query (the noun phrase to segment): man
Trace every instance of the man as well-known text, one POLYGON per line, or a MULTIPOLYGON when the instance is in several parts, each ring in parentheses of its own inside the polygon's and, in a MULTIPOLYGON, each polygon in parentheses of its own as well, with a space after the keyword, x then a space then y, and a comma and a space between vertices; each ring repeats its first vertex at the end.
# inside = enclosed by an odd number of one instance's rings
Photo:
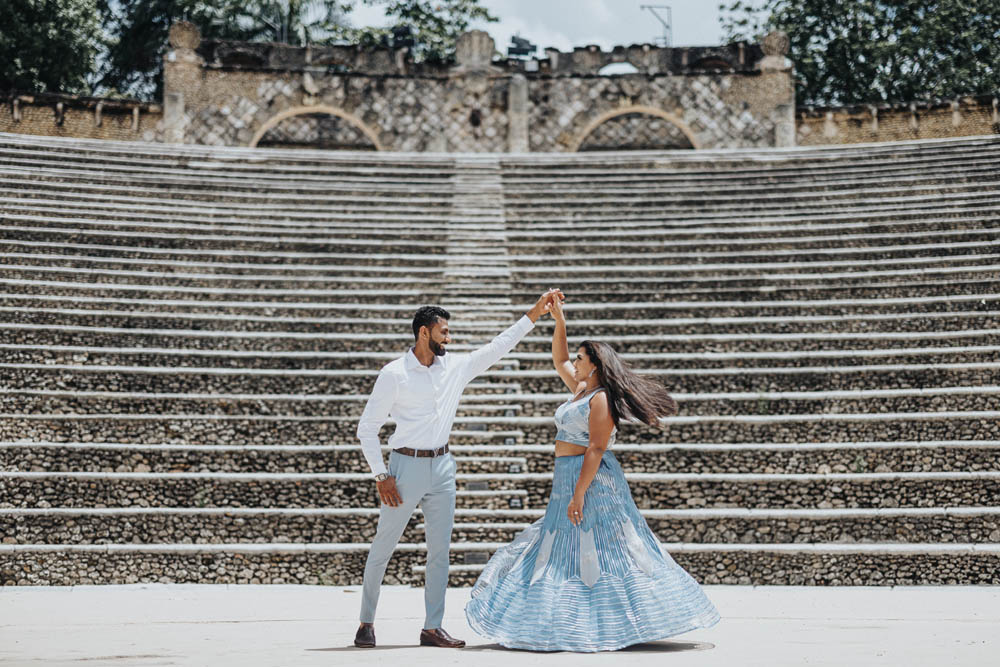
POLYGON ((354 645, 367 648, 375 646, 374 617, 385 569, 414 509, 420 504, 423 510, 427 551, 425 583, 425 624, 420 636, 420 645, 459 648, 466 643, 453 638, 441 628, 448 579, 449 553, 455 505, 455 463, 447 444, 461 394, 468 383, 508 353, 532 328, 539 317, 550 311, 552 298, 564 298, 558 289, 548 290, 521 319, 485 346, 465 355, 446 355, 446 346, 451 342, 447 311, 437 307, 421 307, 412 322, 415 344, 404 356, 387 364, 380 372, 356 431, 365 457, 373 473, 381 503, 377 531, 366 562, 360 622, 354 645), (383 461, 378 433, 390 414, 397 426, 388 443, 391 449, 388 469, 383 461))

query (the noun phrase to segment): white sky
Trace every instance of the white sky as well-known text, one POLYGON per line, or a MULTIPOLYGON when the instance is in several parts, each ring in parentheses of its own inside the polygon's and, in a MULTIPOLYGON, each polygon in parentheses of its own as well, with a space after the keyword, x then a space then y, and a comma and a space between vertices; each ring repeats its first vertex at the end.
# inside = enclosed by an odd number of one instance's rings
MULTIPOLYGON (((716 45, 722 43, 722 31, 719 24, 718 0, 673 0, 669 1, 641 0, 481 0, 481 4, 501 19, 498 23, 472 26, 487 31, 493 38, 499 51, 505 54, 512 35, 518 34, 539 46, 538 55, 543 55, 542 49, 549 46, 568 52, 575 46, 597 44, 607 50, 616 45, 652 42, 663 35, 662 26, 649 11, 640 9, 642 4, 671 6, 674 46, 716 45)), ((354 25, 385 25, 384 12, 378 7, 359 4, 349 17, 354 25)))

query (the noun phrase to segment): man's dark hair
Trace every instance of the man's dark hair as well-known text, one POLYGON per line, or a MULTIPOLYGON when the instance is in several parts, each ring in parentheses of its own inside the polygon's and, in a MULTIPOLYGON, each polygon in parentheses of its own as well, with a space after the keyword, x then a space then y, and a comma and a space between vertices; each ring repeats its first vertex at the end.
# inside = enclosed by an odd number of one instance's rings
POLYGON ((426 326, 430 330, 439 318, 449 320, 450 318, 450 313, 441 307, 433 306, 425 306, 418 309, 413 317, 412 327, 415 340, 418 338, 420 328, 426 326))

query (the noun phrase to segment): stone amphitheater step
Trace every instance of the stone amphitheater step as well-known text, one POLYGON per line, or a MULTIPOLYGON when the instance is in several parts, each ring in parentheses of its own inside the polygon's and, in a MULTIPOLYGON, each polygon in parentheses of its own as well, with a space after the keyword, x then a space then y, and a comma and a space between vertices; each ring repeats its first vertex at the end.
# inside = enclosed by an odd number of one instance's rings
MULTIPOLYGON (((0 343, 6 362, 13 364, 94 364, 100 366, 128 366, 132 367, 179 366, 238 368, 249 370, 268 369, 333 370, 353 366, 348 361, 354 358, 371 361, 360 370, 375 369, 400 355, 410 338, 402 334, 382 349, 334 351, 238 350, 219 348, 84 345, 0 343)), ((759 352, 619 352, 620 357, 647 372, 667 366, 673 371, 692 369, 701 375, 710 374, 710 369, 719 369, 723 374, 737 362, 753 373, 765 369, 780 372, 822 367, 835 371, 850 371, 857 366, 873 368, 889 365, 977 363, 988 364, 996 358, 1000 345, 981 345, 931 345, 866 349, 782 350, 759 352)), ((543 377, 552 371, 549 352, 515 350, 496 365, 497 369, 518 369, 520 377, 543 377)), ((463 352, 475 346, 451 343, 450 352, 463 352)), ((177 343, 187 343, 182 333, 174 337, 177 343)), ((525 345, 522 339, 522 346, 527 350, 541 345, 525 345)), ((0 330, 20 331, 0 325, 0 330)))
MULTIPOLYGON (((457 352, 485 341, 525 309, 539 289, 557 283, 574 296, 568 307, 575 331, 622 346, 632 364, 670 384, 686 413, 661 430, 623 426, 616 448, 647 517, 699 577, 736 583, 833 583, 982 582, 996 576, 997 423, 995 370, 1000 308, 992 277, 999 267, 997 138, 775 151, 607 154, 595 170, 592 156, 416 156, 242 150, 43 139, 0 134, 0 312, 3 346, 0 486, 19 505, 0 511, 8 541, 0 567, 4 583, 166 580, 356 582, 373 525, 375 498, 352 431, 377 367, 406 348, 412 309, 425 301, 444 303, 461 329, 457 352)), ((538 513, 548 493, 553 406, 564 397, 548 366, 549 324, 542 324, 508 359, 469 389, 451 439, 462 466, 455 577, 469 584, 481 559, 538 513)), ((415 518, 388 581, 420 581, 421 531, 415 518)))
MULTIPOLYGON (((587 231, 605 223, 622 234, 642 228, 654 235, 678 235, 698 228, 693 226, 750 226, 760 231, 796 228, 794 222, 826 220, 851 227, 850 220, 872 218, 894 226, 919 223, 918 212, 927 217, 957 217, 960 211, 986 213, 997 208, 1000 183, 993 174, 969 182, 888 188, 854 188, 835 192, 811 193, 725 194, 706 195, 704 190, 654 195, 635 194, 624 196, 590 188, 572 199, 533 194, 523 203, 507 198, 502 205, 509 208, 519 236, 548 236, 553 228, 587 231)), ((460 208, 454 216, 443 216, 441 209, 452 203, 446 196, 417 196, 395 193, 382 196, 346 193, 309 195, 309 204, 275 201, 275 193, 242 195, 235 201, 205 201, 206 191, 200 199, 156 198, 156 189, 95 186, 82 181, 80 189, 102 195, 100 201, 76 200, 77 192, 69 193, 51 184, 8 174, 0 194, 0 202, 13 213, 87 222, 144 224, 152 228, 168 229, 172 227, 211 228, 247 227, 275 231, 282 229, 346 229, 348 221, 372 223, 366 231, 377 235, 393 229, 418 237, 422 231, 440 231, 452 217, 489 230, 494 219, 487 209, 460 208), (420 230, 405 226, 407 215, 424 223, 420 230)), ((196 197, 200 190, 190 189, 189 197, 196 197)))
MULTIPOLYGON (((0 470, 10 472, 232 472, 313 473, 368 472, 359 449, 332 445, 288 446, 273 444, 254 446, 196 445, 110 443, 0 442, 0 470)), ((489 448, 478 455, 456 455, 457 468, 462 474, 523 472, 528 464, 524 456, 498 456, 489 448)), ((974 459, 978 452, 974 448, 971 453, 974 459)))
MULTIPOLYGON (((466 282, 454 288, 446 280, 411 283, 412 289, 367 289, 363 287, 339 285, 332 290, 321 284, 291 284, 265 289, 250 288, 252 281, 242 281, 234 286, 169 285, 102 282, 82 282, 19 278, 0 278, 0 287, 16 298, 27 300, 34 296, 63 297, 67 299, 90 300, 94 294, 112 295, 103 298, 122 301, 140 300, 149 295, 165 297, 188 297, 199 292, 217 298, 200 300, 193 308, 210 309, 213 304, 233 310, 261 308, 260 302, 229 300, 249 296, 271 298, 294 315, 327 316, 339 310, 355 317, 365 312, 356 303, 338 303, 353 294, 357 300, 390 305, 394 294, 407 302, 401 306, 412 312, 418 303, 441 302, 467 295, 475 295, 498 303, 504 298, 503 289, 494 282, 466 282)), ((606 292, 586 289, 566 292, 592 304, 584 316, 598 316, 606 304, 613 310, 632 299, 654 317, 664 313, 650 312, 648 307, 669 308, 670 302, 685 298, 700 298, 721 303, 741 299, 749 307, 755 303, 773 304, 776 298, 792 305, 798 301, 873 301, 881 295, 887 300, 927 297, 958 297, 970 300, 993 301, 996 284, 987 271, 964 271, 956 275, 916 282, 895 281, 818 283, 784 286, 769 285, 767 281, 748 280, 738 286, 704 286, 684 288, 682 280, 651 289, 626 286, 606 292)), ((482 310, 455 314, 466 321, 493 314, 482 310)), ((537 285, 552 284, 550 279, 537 285)), ((482 306, 493 305, 487 301, 482 306)))
MULTIPOLYGON (((878 442, 695 444, 616 444, 612 450, 626 472, 665 473, 722 473, 755 472, 770 474, 814 474, 862 472, 933 472, 1000 471, 1000 440, 953 440, 922 442, 878 442)), ((147 444, 96 442, 0 442, 0 472, 170 472, 367 473, 369 469, 356 444, 334 445, 287 445, 147 444)), ((547 473, 551 470, 553 451, 551 445, 497 445, 452 445, 461 474, 547 473)))
MULTIPOLYGON (((0 531, 5 537, 4 544, 41 545, 129 544, 133 545, 257 543, 368 543, 373 539, 378 519, 378 509, 298 508, 248 508, 131 507, 125 508, 86 508, 0 509, 0 531)), ((856 509, 709 509, 643 510, 644 517, 661 542, 758 544, 781 543, 940 543, 995 544, 1000 521, 998 508, 944 507, 938 508, 856 509)), ((482 510, 457 508, 452 543, 508 542, 543 514, 543 510, 482 510)), ((413 514, 400 542, 419 545, 425 538, 421 512, 413 514)))
MULTIPOLYGON (((564 284, 586 289, 602 288, 612 290, 620 285, 657 280, 676 280, 682 278, 693 281, 770 278, 778 272, 782 280, 803 280, 821 277, 837 279, 893 275, 917 275, 921 272, 935 273, 942 269, 964 270, 995 265, 1000 258, 1000 253, 981 252, 973 254, 899 258, 880 262, 878 271, 872 270, 870 262, 850 259, 825 262, 821 266, 811 262, 764 262, 633 264, 606 264, 558 266, 519 266, 516 270, 519 292, 542 280, 557 280, 564 284), (588 275, 580 276, 581 268, 586 268, 588 275)), ((19 246, 16 241, 5 244, 12 249, 3 256, 8 271, 20 266, 22 271, 50 269, 55 272, 72 269, 125 275, 236 280, 246 278, 267 281, 282 277, 298 280, 312 279, 342 282, 348 284, 360 281, 380 285, 394 285, 412 281, 414 277, 426 278, 441 275, 440 267, 420 266, 383 266, 330 264, 320 265, 285 263, 213 262, 121 257, 45 252, 55 246, 19 246)), ((466 278, 507 275, 510 268, 500 266, 497 261, 483 262, 476 259, 476 265, 463 274, 457 269, 449 269, 448 276, 466 278)))
MULTIPOLYGON (((53 376, 43 372, 12 376, 0 370, 0 380, 12 385, 0 399, 0 409, 5 414, 73 414, 140 416, 144 414, 179 415, 196 420, 239 415, 269 415, 326 421, 334 437, 348 438, 353 433, 367 397, 362 394, 324 393, 336 379, 304 387, 300 383, 291 388, 312 390, 299 393, 235 393, 223 394, 210 382, 204 385, 205 392, 181 383, 174 384, 174 376, 166 372, 160 375, 169 384, 164 391, 142 391, 147 386, 130 377, 111 372, 91 384, 80 381, 65 373, 53 376), (81 387, 75 390, 58 389, 66 381, 81 387)), ((871 411, 897 413, 916 412, 931 413, 943 405, 957 411, 987 411, 996 407, 1000 386, 980 384, 996 379, 997 363, 970 370, 958 378, 968 384, 944 387, 941 378, 949 376, 932 373, 933 367, 908 373, 896 370, 892 377, 902 388, 890 389, 862 389, 881 378, 879 373, 866 374, 851 387, 838 376, 836 384, 842 389, 822 389, 831 385, 828 371, 788 388, 787 376, 760 375, 757 382, 727 383, 724 390, 698 393, 674 392, 682 415, 713 418, 733 415, 806 416, 832 411, 837 414, 871 411), (932 389, 912 388, 910 383, 929 378, 940 383, 932 389), (771 377, 781 379, 788 390, 764 391, 761 387, 776 386, 771 377)), ((507 394, 470 395, 458 408, 458 419, 538 419, 550 421, 555 408, 570 395, 558 394, 541 404, 536 395, 530 402, 512 402, 507 394)), ((673 373, 658 375, 667 386, 681 385, 673 373)), ((722 379, 747 377, 736 369, 722 379)), ((545 389, 558 389, 559 380, 551 380, 545 389)))
MULTIPOLYGON (((958 348, 996 344, 999 311, 986 309, 987 303, 955 303, 952 308, 979 307, 983 310, 947 310, 923 313, 917 318, 908 313, 850 313, 815 315, 677 317, 673 318, 599 319, 574 318, 570 330, 570 344, 588 338, 609 342, 629 354, 664 354, 662 361, 674 366, 687 357, 693 360, 738 359, 741 354, 782 356, 785 352, 808 356, 824 352, 843 357, 871 357, 865 353, 888 349, 887 357, 906 356, 905 350, 952 343, 958 348), (573 330, 587 332, 587 336, 573 334, 573 330)), ((245 329, 231 330, 233 317, 209 312, 171 312, 142 310, 143 303, 135 303, 135 310, 111 310, 102 306, 113 301, 77 301, 93 308, 66 308, 72 300, 64 297, 16 297, 0 294, 0 311, 9 319, 0 326, 10 344, 31 343, 48 346, 140 347, 240 354, 273 350, 279 355, 320 354, 333 350, 401 354, 413 339, 404 332, 410 320, 387 318, 319 318, 240 314, 245 329), (296 331, 293 324, 323 325, 323 332, 296 331)), ((464 315, 453 314, 456 335, 465 340, 489 338, 509 322, 464 319, 464 315)), ((534 333, 524 337, 517 349, 526 354, 539 354, 550 346, 549 323, 541 322, 534 333)))
MULTIPOLYGON (((369 503, 375 500, 371 476, 339 473, 202 473, 198 472, 128 473, 67 472, 63 473, 0 472, 0 487, 4 492, 4 505, 10 507, 50 507, 55 506, 84 507, 263 507, 354 507, 359 503, 369 503)), ((524 506, 528 492, 515 486, 517 480, 513 477, 507 489, 464 489, 467 475, 462 473, 455 506, 491 509, 524 506)))
MULTIPOLYGON (((833 543, 809 544, 713 544, 663 543, 661 547, 702 584, 767 585, 882 585, 945 584, 988 585, 998 582, 997 567, 1000 560, 1000 544, 941 544, 936 542, 904 544, 892 542, 867 544, 833 543)), ((484 566, 479 564, 458 564, 449 568, 449 586, 472 586, 484 566)), ((477 553, 480 562, 502 545, 498 543, 462 543, 463 550, 477 553)), ((411 585, 423 586, 424 565, 414 565, 411 570, 411 585)))
MULTIPOLYGON (((24 150, 46 149, 44 155, 63 155, 84 154, 93 159, 105 157, 126 160, 160 161, 173 159, 178 165, 194 158, 202 161, 190 166, 221 167, 250 170, 273 165, 277 168, 350 166, 361 172, 363 167, 391 164, 413 168, 420 165, 449 163, 447 155, 380 152, 368 155, 346 152, 253 151, 242 148, 235 148, 40 137, 6 133, 0 136, 4 146, 24 150)), ((667 159, 675 167, 694 165, 713 166, 708 170, 724 177, 742 170, 758 171, 769 163, 792 163, 805 160, 810 168, 821 170, 826 166, 842 169, 844 160, 877 162, 889 158, 895 161, 957 155, 988 149, 996 144, 996 137, 991 135, 926 141, 811 147, 773 151, 754 149, 679 151, 603 152, 601 165, 613 170, 635 165, 658 166, 667 159)), ((541 154, 528 157, 503 154, 491 156, 503 161, 504 165, 527 170, 566 176, 566 165, 580 165, 597 174, 598 168, 582 154, 541 154)))
MULTIPOLYGON (((649 266, 651 262, 661 262, 660 267, 675 264, 690 265, 693 260, 718 263, 728 259, 733 263, 773 263, 779 260, 815 263, 819 258, 835 267, 837 262, 892 261, 940 261, 941 257, 966 256, 970 253, 984 254, 996 250, 999 244, 993 240, 985 243, 970 241, 954 241, 943 243, 915 243, 852 247, 756 250, 752 249, 727 249, 694 253, 647 250, 607 252, 608 247, 583 253, 561 250, 559 265, 552 264, 552 256, 525 252, 508 255, 503 261, 527 273, 566 272, 574 266, 589 267, 595 263, 649 266)), ((58 250, 67 255, 96 255, 102 257, 146 259, 166 259, 185 263, 196 260, 232 261, 234 256, 244 262, 252 260, 258 265, 293 262, 309 269, 342 259, 348 266, 367 266, 369 271, 381 271, 380 267, 417 267, 429 265, 440 271, 440 258, 433 254, 406 252, 336 252, 327 248, 311 252, 276 249, 261 250, 249 249, 173 248, 129 244, 129 239, 114 239, 121 243, 103 244, 84 237, 89 243, 70 242, 64 235, 50 241, 0 237, 0 248, 14 252, 30 249, 58 250)), ((458 256, 451 255, 453 259, 465 259, 486 266, 495 260, 477 255, 458 256)))
MULTIPOLYGON (((672 418, 662 430, 623 424, 618 440, 625 443, 686 442, 818 442, 847 440, 944 439, 987 439, 1000 437, 999 410, 935 410, 878 413, 718 414, 688 415, 672 418)), ((111 413, 59 414, 2 413, 0 417, 0 438, 8 440, 158 442, 241 444, 263 444, 273 441, 273 429, 280 424, 283 445, 353 442, 357 417, 268 415, 155 413, 117 414, 111 413)), ((523 444, 548 444, 555 435, 551 416, 535 417, 476 416, 456 418, 451 442, 465 445, 471 437, 502 441, 519 436, 523 444)), ((382 435, 389 436, 388 426, 382 435)))
MULTIPOLYGON (((0 545, 0 583, 7 585, 48 585, 125 584, 147 582, 360 585, 368 544, 319 543, 243 544, 194 544, 0 545)), ((995 584, 1000 546, 994 544, 884 543, 860 544, 666 544, 662 545, 678 563, 701 582, 709 584, 876 585, 947 584, 995 584)), ((419 544, 400 544, 388 566, 384 583, 422 585, 425 548, 419 544)), ((449 571, 451 585, 471 585, 482 565, 454 564, 449 571)), ((499 546, 495 543, 464 543, 453 545, 452 561, 465 561, 465 553, 488 554, 499 546)))
MULTIPOLYGON (((790 508, 991 506, 1000 491, 1000 471, 963 472, 832 473, 824 474, 704 473, 630 473, 626 475, 637 505, 644 509, 678 509, 688 507, 779 507, 790 508)), ((0 482, 7 507, 177 507, 352 507, 375 500, 370 474, 342 473, 316 474, 269 473, 192 473, 2 472, 0 482)), ((458 474, 457 506, 466 508, 543 507, 550 493, 551 474, 526 473, 500 474, 458 474), (484 481, 491 488, 468 490, 465 486, 484 481)))
MULTIPOLYGON (((936 284, 932 281, 941 280, 941 287, 950 288, 957 284, 980 282, 1000 269, 1000 264, 976 258, 973 263, 941 266, 819 273, 783 273, 751 271, 729 274, 716 272, 712 275, 669 275, 662 269, 654 275, 640 273, 630 277, 594 276, 584 280, 577 276, 553 275, 519 278, 515 288, 518 294, 535 291, 556 280, 578 299, 585 301, 604 299, 611 295, 619 295, 623 298, 672 293, 698 285, 704 290, 742 293, 752 289, 768 288, 781 291, 822 289, 830 293, 868 289, 871 285, 888 286, 895 290, 912 290, 936 284), (656 287, 648 286, 652 279, 656 281, 656 287)), ((273 275, 254 273, 205 273, 138 270, 89 266, 83 267, 40 264, 28 256, 7 258, 0 266, 0 278, 17 284, 21 281, 101 281, 105 284, 146 285, 235 289, 254 287, 307 290, 323 289, 330 290, 350 290, 362 294, 380 295, 386 291, 407 295, 416 284, 426 291, 439 291, 444 295, 459 290, 491 288, 489 282, 473 283, 467 279, 458 285, 451 284, 457 273, 446 275, 426 273, 418 278, 405 276, 273 275)), ((494 271, 495 275, 478 277, 511 278, 494 271)))
MULTIPOLYGON (((699 151, 696 159, 681 159, 677 152, 649 152, 638 160, 631 156, 604 154, 599 168, 588 155, 562 154, 557 162, 541 165, 535 155, 527 163, 506 155, 490 156, 503 165, 505 178, 516 184, 532 185, 581 183, 593 178, 634 182, 638 179, 666 182, 699 179, 716 182, 786 180, 790 179, 820 181, 852 177, 851 163, 864 163, 866 176, 880 178, 908 167, 925 173, 948 173, 935 167, 961 167, 995 155, 995 138, 979 144, 955 143, 950 146, 922 146, 916 151, 897 150, 899 144, 879 155, 872 151, 844 151, 822 155, 818 152, 796 155, 773 153, 763 160, 761 151, 747 161, 737 152, 699 151)), ((239 177, 280 179, 313 175, 336 181, 356 181, 363 185, 371 185, 371 177, 377 174, 388 179, 421 177, 426 182, 440 182, 450 176, 455 162, 454 155, 412 161, 409 154, 382 153, 368 161, 349 160, 335 153, 306 161, 299 156, 272 154, 271 158, 246 160, 244 156, 226 156, 214 146, 212 159, 205 159, 206 154, 196 155, 198 161, 171 159, 170 155, 154 153, 146 143, 141 154, 136 154, 134 145, 121 144, 126 150, 117 147, 69 146, 44 145, 39 141, 33 144, 18 144, 14 135, 2 135, 0 153, 6 159, 40 164, 90 166, 130 171, 138 167, 239 177)))
MULTIPOLYGON (((912 542, 995 544, 1000 533, 1000 510, 993 508, 956 508, 838 509, 717 509, 643 510, 642 514, 660 542, 754 544, 783 543, 905 543, 912 542)), ((510 542, 533 521, 542 517, 542 510, 498 510, 488 513, 478 513, 474 510, 463 510, 456 517, 452 538, 457 542, 510 542)), ((361 519, 358 531, 342 541, 362 543, 372 539, 375 527, 361 519)), ((423 538, 424 524, 418 522, 413 528, 413 542, 423 538)))
MULTIPOLYGON (((438 254, 444 253, 445 232, 428 232, 416 238, 349 231, 337 234, 322 230, 315 231, 298 229, 280 230, 267 234, 252 229, 247 231, 214 227, 196 231, 189 228, 151 228, 147 225, 122 223, 122 230, 112 221, 93 223, 78 219, 4 213, 0 240, 23 240, 55 243, 69 235, 75 240, 180 250, 212 248, 232 250, 299 250, 328 248, 333 243, 340 252, 415 252, 438 254)), ((716 232, 694 229, 689 232, 656 232, 640 229, 628 234, 615 233, 615 245, 621 249, 685 250, 688 256, 722 250, 731 253, 735 247, 745 251, 793 251, 806 256, 863 249, 870 253, 873 247, 890 246, 912 251, 914 246, 930 243, 975 242, 996 243, 996 238, 989 225, 996 217, 996 211, 985 210, 956 213, 964 218, 955 225, 946 218, 928 219, 919 228, 862 233, 831 233, 830 229, 812 230, 804 227, 798 236, 779 231, 770 236, 760 233, 729 236, 716 232)), ((539 252, 552 258, 590 249, 605 250, 607 230, 573 232, 569 237, 563 230, 536 237, 508 231, 508 247, 515 255, 517 250, 539 252)))
MULTIPOLYGON (((106 407, 123 412, 173 408, 187 414, 252 413, 255 401, 266 414, 307 415, 356 419, 360 414, 378 369, 252 369, 211 366, 113 366, 93 365, 44 363, 0 363, 0 378, 10 393, 11 400, 24 400, 33 405, 63 405, 67 409, 98 411, 106 407)), ((973 362, 784 367, 740 367, 646 370, 672 390, 687 414, 713 414, 712 405, 717 404, 725 415, 729 409, 752 410, 746 402, 763 403, 774 414, 792 414, 812 411, 812 403, 825 404, 829 410, 848 411, 855 403, 868 401, 884 410, 929 409, 946 400, 963 409, 984 409, 976 406, 993 402, 1000 388, 984 383, 994 381, 1000 362, 973 362), (934 384, 922 389, 921 380, 934 384)), ((550 415, 568 394, 554 370, 501 370, 486 372, 460 405, 460 410, 525 411, 525 416, 550 415)), ((11 401, 0 398, 8 408, 11 401)))
MULTIPOLYGON (((224 308, 234 314, 241 312, 272 317, 277 308, 286 317, 308 317, 313 325, 316 317, 331 317, 379 319, 411 316, 423 293, 415 290, 400 296, 410 304, 391 300, 391 290, 382 295, 368 298, 365 304, 346 300, 352 290, 344 290, 343 302, 330 301, 340 290, 241 290, 121 285, 59 281, 15 281, 6 279, 0 281, 6 300, 63 302, 73 299, 90 303, 114 303, 120 306, 154 305, 167 310, 182 308, 209 310, 224 308)), ((638 319, 664 319, 672 316, 702 320, 714 316, 789 317, 807 315, 824 315, 842 318, 846 315, 878 315, 908 313, 938 313, 949 310, 992 309, 1000 300, 995 282, 968 283, 976 289, 942 286, 942 294, 871 297, 837 296, 777 299, 767 291, 746 291, 747 300, 737 300, 730 294, 706 294, 695 300, 623 301, 614 297, 604 302, 567 303, 567 314, 577 320, 597 319, 610 323, 624 315, 638 319)), ((456 320, 474 315, 471 320, 484 319, 485 314, 509 322, 513 312, 525 312, 531 304, 470 303, 456 308, 452 297, 436 300, 449 309, 456 320)))
MULTIPOLYGON (((900 150, 898 145, 878 154, 869 146, 867 152, 842 150, 825 154, 774 154, 770 160, 760 160, 760 152, 748 161, 740 155, 714 151, 700 151, 697 158, 681 158, 675 153, 652 153, 640 159, 627 156, 602 155, 602 170, 594 169, 587 155, 561 155, 559 161, 543 167, 535 162, 527 163, 504 156, 501 160, 508 178, 518 173, 534 173, 546 181, 564 183, 570 179, 612 175, 623 168, 627 170, 640 165, 647 174, 650 167, 674 168, 659 172, 658 177, 681 179, 691 176, 676 167, 706 166, 717 173, 699 175, 704 179, 714 176, 717 181, 752 178, 764 180, 777 177, 822 180, 825 174, 843 177, 844 173, 852 173, 851 164, 864 163, 866 172, 878 177, 886 164, 890 170, 909 163, 929 173, 935 160, 943 166, 961 165, 963 156, 994 155, 995 140, 984 139, 980 144, 969 143, 946 146, 923 145, 914 151, 900 150), (807 170, 794 163, 808 160, 807 170)), ((162 162, 168 153, 157 155, 146 145, 140 158, 132 157, 134 147, 128 145, 97 147, 79 144, 58 146, 50 143, 34 157, 64 164, 76 157, 85 165, 100 165, 107 168, 115 161, 130 173, 141 167, 143 160, 151 169, 165 170, 172 166, 185 166, 187 171, 230 176, 245 171, 280 179, 282 171, 296 170, 293 160, 301 166, 295 176, 299 178, 313 173, 326 178, 345 176, 342 170, 335 174, 322 173, 323 168, 350 164, 351 171, 358 175, 384 174, 393 160, 389 154, 380 154, 376 160, 349 162, 341 157, 305 160, 284 154, 273 159, 244 162, 213 148, 213 159, 205 160, 205 154, 195 155, 200 161, 175 161, 172 165, 162 162)), ((405 168, 404 173, 411 174, 425 166, 421 176, 447 176, 438 169, 451 167, 451 159, 412 161, 408 155, 397 162, 397 169, 405 168), (428 173, 425 165, 435 163, 436 169, 428 173)), ((41 142, 26 146, 4 134, 2 138, 4 154, 38 148, 41 142)))

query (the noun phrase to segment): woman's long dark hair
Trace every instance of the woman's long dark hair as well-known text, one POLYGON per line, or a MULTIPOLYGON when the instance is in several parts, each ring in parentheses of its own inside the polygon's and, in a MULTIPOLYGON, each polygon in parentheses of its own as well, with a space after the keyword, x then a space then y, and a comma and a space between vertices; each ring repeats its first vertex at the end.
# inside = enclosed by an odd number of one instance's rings
POLYGON ((591 362, 595 365, 599 383, 607 392, 610 411, 614 423, 617 428, 621 419, 635 419, 651 426, 659 426, 659 418, 672 416, 678 413, 677 403, 658 382, 636 373, 617 353, 610 345, 602 342, 585 340, 581 343, 591 362))

